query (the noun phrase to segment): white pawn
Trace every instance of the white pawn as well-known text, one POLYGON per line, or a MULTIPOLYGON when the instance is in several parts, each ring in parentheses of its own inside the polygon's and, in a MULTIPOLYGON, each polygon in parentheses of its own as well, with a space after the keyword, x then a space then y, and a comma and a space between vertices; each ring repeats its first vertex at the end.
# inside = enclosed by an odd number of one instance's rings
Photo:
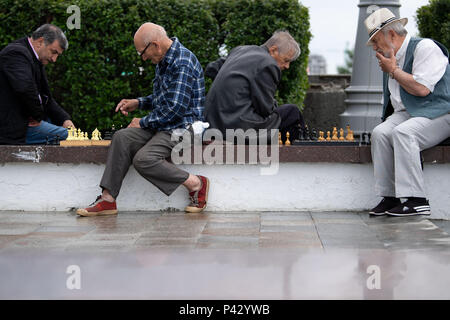
POLYGON ((73 127, 69 127, 68 130, 68 136, 66 140, 73 140, 73 127))

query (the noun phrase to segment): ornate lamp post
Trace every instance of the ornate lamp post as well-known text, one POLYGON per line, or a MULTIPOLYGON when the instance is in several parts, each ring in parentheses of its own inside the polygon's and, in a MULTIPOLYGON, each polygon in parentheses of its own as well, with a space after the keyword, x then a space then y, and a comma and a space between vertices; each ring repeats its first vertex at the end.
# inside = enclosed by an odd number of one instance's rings
POLYGON ((346 110, 340 115, 341 127, 345 127, 348 123, 357 136, 364 132, 371 132, 375 126, 381 122, 383 92, 382 85, 382 72, 377 63, 374 52, 371 47, 366 46, 368 36, 367 31, 364 25, 364 20, 372 13, 381 7, 385 7, 392 11, 398 18, 399 14, 399 8, 401 5, 399 0, 360 0, 359 6, 359 14, 352 74, 350 86, 345 90, 347 94, 346 105, 346 110))

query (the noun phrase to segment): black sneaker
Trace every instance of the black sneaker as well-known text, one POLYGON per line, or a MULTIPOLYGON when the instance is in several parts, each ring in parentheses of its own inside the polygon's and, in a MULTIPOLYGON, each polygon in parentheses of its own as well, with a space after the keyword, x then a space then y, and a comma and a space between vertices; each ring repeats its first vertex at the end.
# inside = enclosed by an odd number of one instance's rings
POLYGON ((378 205, 369 211, 369 214, 378 216, 386 214, 386 210, 387 211, 391 209, 400 205, 401 203, 400 199, 392 197, 384 197, 378 205))
POLYGON ((407 201, 394 208, 388 210, 386 213, 391 216, 405 216, 426 215, 430 215, 431 213, 429 204, 428 200, 416 201, 418 200, 407 200, 407 201))

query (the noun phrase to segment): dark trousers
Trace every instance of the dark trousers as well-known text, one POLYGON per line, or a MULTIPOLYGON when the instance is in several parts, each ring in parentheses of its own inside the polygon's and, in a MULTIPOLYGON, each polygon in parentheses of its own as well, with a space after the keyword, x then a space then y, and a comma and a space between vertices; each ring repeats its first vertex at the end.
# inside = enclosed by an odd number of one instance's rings
POLYGON ((101 180, 100 185, 103 189, 107 189, 115 199, 118 195, 123 181, 132 163, 140 175, 150 182, 168 196, 176 190, 189 177, 189 173, 180 169, 165 159, 170 157, 173 147, 179 142, 175 141, 171 141, 171 132, 163 131, 151 131, 139 128, 127 128, 117 131, 114 135, 108 153, 105 171, 101 180))
POLYGON ((288 132, 291 134, 289 139, 291 142, 299 138, 299 127, 305 128, 305 123, 302 115, 297 105, 293 104, 285 104, 278 107, 277 110, 279 114, 281 119, 281 123, 279 129, 281 133, 281 138, 284 144, 286 140, 286 133, 288 132))

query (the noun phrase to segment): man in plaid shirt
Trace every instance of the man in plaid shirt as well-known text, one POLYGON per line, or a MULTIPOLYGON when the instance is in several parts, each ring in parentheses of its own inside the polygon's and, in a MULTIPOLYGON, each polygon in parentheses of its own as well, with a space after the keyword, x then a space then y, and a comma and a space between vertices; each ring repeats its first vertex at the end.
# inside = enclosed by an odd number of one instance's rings
POLYGON ((135 99, 122 99, 116 107, 116 112, 120 112, 125 115, 138 108, 152 110, 145 118, 134 118, 126 129, 121 130, 115 133, 109 150, 106 166, 100 185, 102 193, 90 207, 76 210, 78 214, 84 216, 91 216, 117 214, 116 199, 118 195, 124 178, 131 164, 146 179, 168 196, 174 192, 181 184, 187 188, 192 202, 185 208, 185 212, 202 212, 206 206, 209 187, 209 180, 205 177, 191 174, 178 168, 172 163, 165 159, 171 156, 171 151, 178 141, 172 141, 171 136, 174 129, 187 129, 196 121, 203 121, 205 88, 202 68, 195 55, 187 49, 175 38, 169 38, 163 27, 152 23, 145 23, 137 31, 134 37, 134 43, 138 54, 144 61, 148 60, 157 65, 153 85, 153 94, 135 99))

